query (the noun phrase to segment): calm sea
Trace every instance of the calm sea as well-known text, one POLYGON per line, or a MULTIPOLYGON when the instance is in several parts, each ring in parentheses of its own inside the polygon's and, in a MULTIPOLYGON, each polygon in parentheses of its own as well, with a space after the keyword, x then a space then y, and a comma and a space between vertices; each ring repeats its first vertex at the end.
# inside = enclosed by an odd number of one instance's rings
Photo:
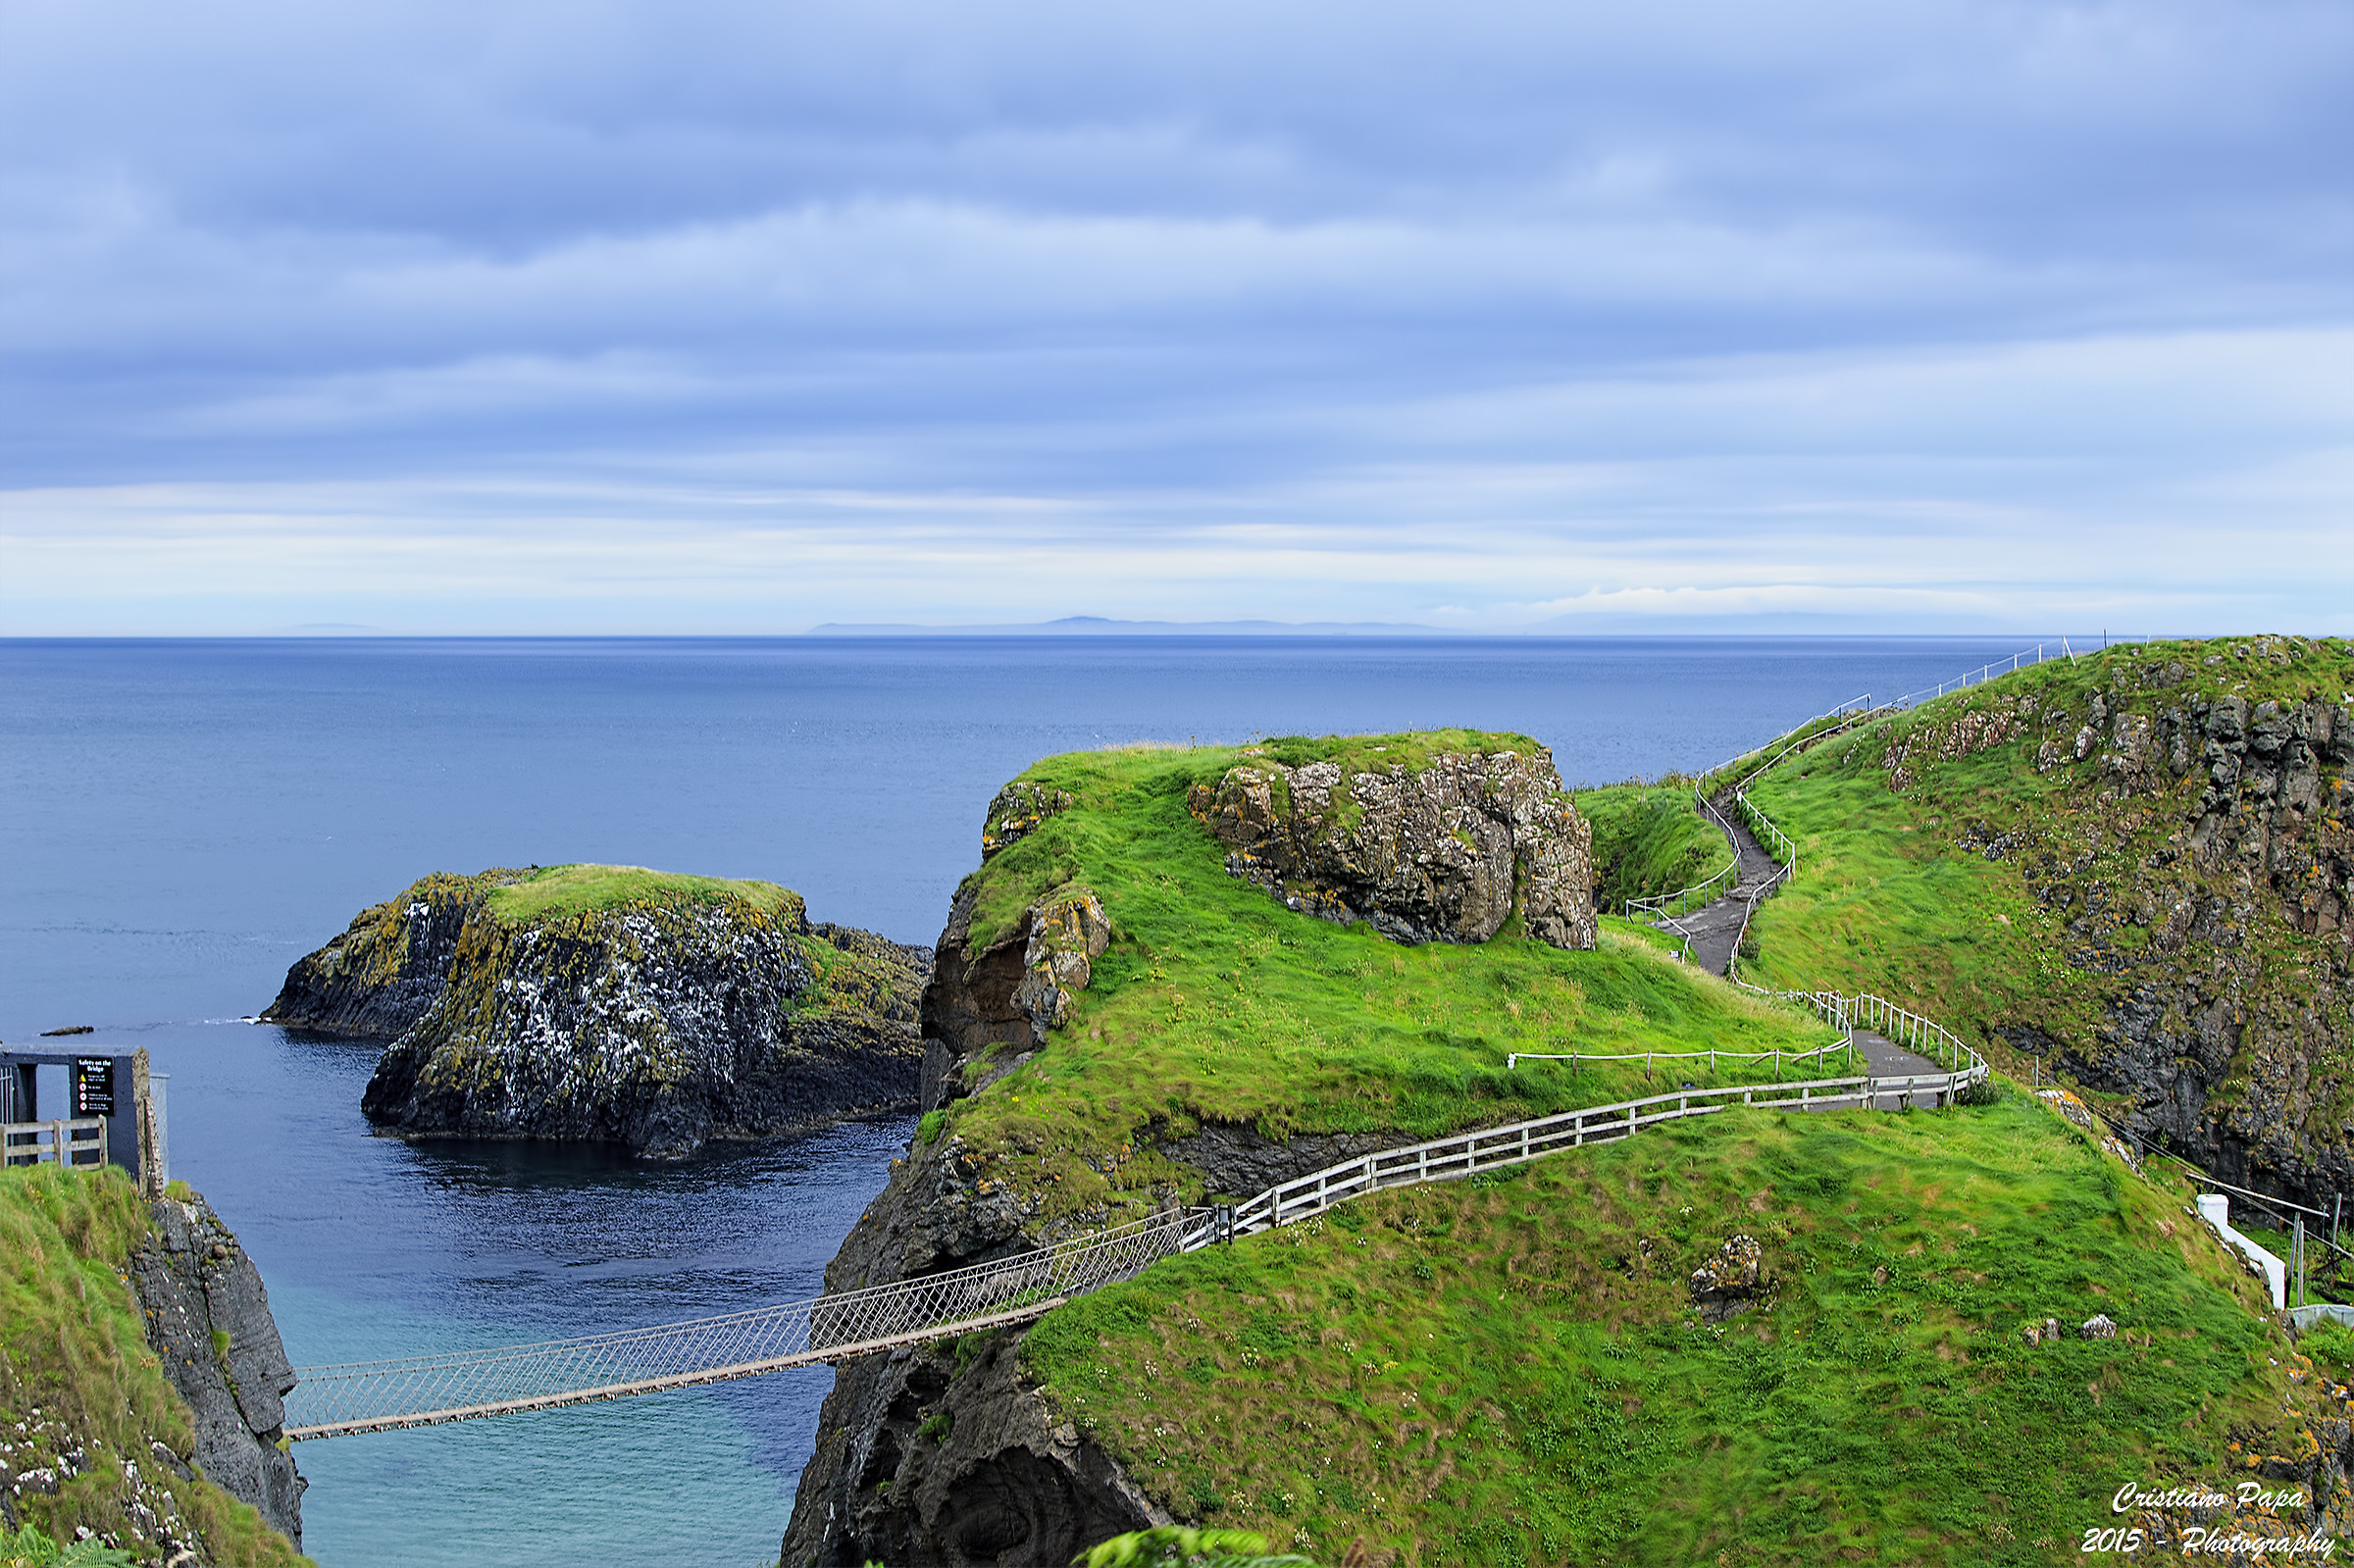
MULTIPOLYGON (((1116 742, 1457 726, 1521 731, 1547 742, 1572 784, 1708 765, 1847 697, 1907 692, 2014 650, 2010 639, 1038 639, 0 641, 0 1039, 90 1023, 101 1039, 145 1046, 169 1074, 173 1171, 205 1191, 259 1262, 297 1365, 554 1337, 709 1313, 815 1292, 825 1263, 908 1137, 900 1118, 652 1169, 588 1150, 394 1142, 370 1137, 357 1105, 377 1050, 236 1022, 272 999, 287 965, 425 871, 584 860, 774 880, 804 892, 813 916, 930 942, 955 882, 977 862, 980 814, 998 785, 1041 754, 1116 742)), ((831 1373, 814 1371, 568 1411, 300 1445, 307 1549, 327 1565, 755 1564, 773 1559, 831 1373)))

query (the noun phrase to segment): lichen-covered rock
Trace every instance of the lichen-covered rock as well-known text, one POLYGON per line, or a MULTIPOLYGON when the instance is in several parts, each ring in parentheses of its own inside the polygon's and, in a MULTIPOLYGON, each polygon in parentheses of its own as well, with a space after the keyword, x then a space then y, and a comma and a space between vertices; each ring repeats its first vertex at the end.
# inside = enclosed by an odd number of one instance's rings
POLYGON ((492 890, 531 878, 533 871, 500 868, 468 877, 435 872, 420 880, 393 898, 362 911, 339 937, 292 965, 278 997, 261 1016, 263 1021, 336 1035, 390 1040, 424 1018, 439 999, 457 954, 461 933, 492 890))
POLYGON ((194 1462, 213 1483, 257 1509, 266 1523, 300 1547, 300 1495, 307 1486, 288 1454, 277 1447, 285 1421, 281 1398, 297 1382, 272 1316, 261 1277, 231 1233, 200 1195, 183 1202, 167 1196, 150 1204, 153 1225, 147 1239, 129 1258, 128 1275, 143 1309, 148 1340, 193 1417, 194 1462))
POLYGON ((1365 922, 1396 941, 1483 942, 1498 934, 1517 908, 1529 936, 1562 948, 1592 948, 1596 939, 1589 827, 1576 812, 1547 752, 1439 753, 1415 769, 1399 760, 1384 771, 1351 771, 1328 759, 1293 768, 1261 755, 1232 767, 1216 786, 1197 785, 1188 807, 1229 850, 1227 871, 1266 889, 1296 911, 1345 923, 1365 922))
POLYGON ((1017 781, 1002 787, 993 799, 985 815, 981 846, 984 862, 1025 837, 1049 818, 1069 807, 1074 802, 1069 792, 1033 783, 1017 781))
POLYGON ((1086 988, 1092 976, 1092 962, 1101 956, 1110 938, 1110 923, 1097 894, 1085 885, 1071 883, 1032 907, 1025 925, 1024 973, 1016 987, 1014 1000, 1032 1019, 1035 1038, 1042 1043, 1047 1031, 1060 1026, 1067 1016, 1072 992, 1086 988))
POLYGON ((613 906, 514 915, 490 896, 532 873, 488 873, 480 878, 431 879, 357 922, 339 942, 298 963, 271 1016, 324 1027, 358 1022, 381 1027, 415 1013, 384 1052, 362 1102, 371 1120, 402 1134, 615 1141, 649 1157, 682 1157, 711 1138, 767 1137, 913 1104, 922 1058, 916 1009, 931 956, 861 931, 807 922, 798 896, 769 887, 764 901, 699 888, 636 896, 613 906), (428 977, 439 976, 434 998, 420 1014, 415 1000, 428 977), (371 978, 398 995, 380 1001, 367 990, 371 978))

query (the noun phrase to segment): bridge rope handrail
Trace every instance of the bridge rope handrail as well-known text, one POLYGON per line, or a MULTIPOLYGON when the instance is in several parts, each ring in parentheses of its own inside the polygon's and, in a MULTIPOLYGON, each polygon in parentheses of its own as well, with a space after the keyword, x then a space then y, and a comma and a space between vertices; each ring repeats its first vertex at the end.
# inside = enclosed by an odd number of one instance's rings
POLYGON ((1181 1246, 1202 1219, 1183 1210, 1166 1210, 1122 1226, 1061 1241, 1015 1256, 779 1305, 578 1338, 299 1369, 284 1435, 297 1441, 430 1424, 597 1399, 757 1374, 1033 1317, 1067 1297, 1127 1277, 1181 1246))
MULTIPOLYGON (((1742 987, 1807 1006, 1850 1036, 1861 1026, 1945 1058, 1945 1072, 1679 1089, 1466 1133, 1361 1156, 1270 1188, 1238 1205, 1169 1209, 1110 1230, 1062 1240, 1016 1256, 785 1304, 572 1339, 298 1369, 283 1436, 304 1441, 541 1409, 757 1375, 1035 1319, 1073 1297, 1135 1276, 1160 1258, 1275 1227, 1379 1189, 1464 1177, 1596 1141, 1613 1140, 1658 1123, 1748 1105, 1873 1106, 1884 1096, 1945 1098, 1991 1071, 1981 1055, 1935 1022, 1871 993, 1767 992, 1727 968, 1742 987)), ((1796 871, 1797 846, 1738 788, 1735 803, 1785 851, 1773 877, 1749 893, 1742 934, 1760 901, 1796 871)))

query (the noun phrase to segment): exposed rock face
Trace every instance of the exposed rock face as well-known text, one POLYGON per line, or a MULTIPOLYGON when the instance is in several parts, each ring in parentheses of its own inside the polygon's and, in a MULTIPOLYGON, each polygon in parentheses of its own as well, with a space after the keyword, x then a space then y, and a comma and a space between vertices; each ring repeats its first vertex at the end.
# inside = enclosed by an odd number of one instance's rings
POLYGON ((404 1134, 611 1140, 648 1157, 683 1157, 709 1139, 770 1136, 913 1104, 923 1055, 915 1013, 931 955, 857 930, 809 923, 795 896, 771 909, 740 897, 654 896, 611 908, 509 921, 489 908, 488 893, 529 873, 488 873, 480 878, 434 878, 361 917, 341 940, 297 963, 269 1017, 323 1028, 399 1029, 368 1087, 362 1106, 371 1119, 404 1134))
POLYGON ((269 1525, 301 1545, 300 1495, 307 1485, 288 1456, 276 1446, 285 1422, 281 1398, 295 1384, 258 1271, 209 1205, 200 1196, 187 1203, 165 1197, 149 1205, 155 1225, 147 1241, 129 1258, 129 1278, 144 1310, 148 1340, 194 1417, 194 1461, 212 1482, 256 1508, 269 1525))
MULTIPOLYGON (((2286 702, 2182 690, 2195 672, 2183 659, 2109 660, 2102 685, 2073 707, 2039 706, 2033 694, 1992 697, 1981 711, 1919 729, 1886 755, 1891 786, 1903 790, 1938 762, 2016 741, 2036 772, 2073 776, 2073 818, 1969 825, 1960 846, 2017 866, 2028 889, 2060 924, 2067 963, 2101 987, 2092 1027, 2073 1026, 2064 1014, 1988 1019, 1990 1033, 2093 1087, 2130 1096, 2130 1108, 2114 1119, 2230 1180, 2326 1207, 2331 1192, 2354 1192, 2354 1085, 2337 1068, 2354 1047, 2354 706, 2336 692, 2286 702)), ((2287 664, 2285 639, 2256 638, 2202 663, 2287 664)))
MULTIPOLYGON (((820 1414, 818 1449, 803 1472, 780 1561, 794 1568, 887 1562, 976 1568, 984 1563, 1060 1568, 1088 1544, 1123 1531, 1166 1522, 1098 1446, 1056 1422, 1022 1375, 1018 1352, 1023 1329, 995 1333, 981 1357, 960 1356, 953 1343, 896 1350, 843 1365, 820 1414)), ((982 1162, 951 1134, 929 1146, 918 1144, 854 1227, 826 1273, 829 1292, 878 1285, 1019 1253, 1052 1238, 1035 1210, 1013 1191, 982 1180, 982 1162)))
POLYGON ((340 937, 292 965, 278 999, 261 1015, 264 1021, 338 1035, 391 1040, 423 1019, 439 1000, 456 958, 461 933, 492 889, 529 878, 529 870, 495 869, 471 877, 435 873, 422 879, 394 898, 362 911, 340 937))
POLYGON ((1094 890, 1072 882, 1031 905, 1008 934, 975 950, 971 937, 974 892, 969 885, 958 891, 937 952, 942 955, 922 995, 921 1023, 926 1045, 919 1101, 927 1111, 973 1092, 1022 1063, 1067 1016, 1072 992, 1085 989, 1111 936, 1110 921, 1094 890), (984 1067, 976 1060, 993 1046, 1004 1046, 984 1067))
POLYGON ((1331 760, 1292 768, 1262 756, 1232 768, 1216 786, 1195 786, 1188 806, 1229 849, 1228 872, 1269 890, 1294 910, 1345 923, 1364 921, 1394 940, 1478 942, 1492 938, 1518 907, 1530 936, 1566 949, 1595 945, 1590 831, 1563 790, 1549 753, 1441 753, 1416 771, 1397 762, 1385 772, 1350 772, 1331 760))

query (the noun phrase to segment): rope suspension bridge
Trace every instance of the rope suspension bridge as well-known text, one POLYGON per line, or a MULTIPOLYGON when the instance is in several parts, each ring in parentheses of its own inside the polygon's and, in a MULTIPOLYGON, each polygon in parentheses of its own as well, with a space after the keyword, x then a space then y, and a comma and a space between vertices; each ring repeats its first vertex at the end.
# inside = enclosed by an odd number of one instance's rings
MULTIPOLYGON (((298 1370, 283 1436, 304 1442, 580 1404, 759 1376, 1030 1321, 1080 1295, 1134 1277, 1158 1260, 1311 1217, 1343 1201, 1384 1189, 1456 1179, 1630 1136, 1650 1126, 1746 1105, 1807 1110, 1892 1108, 1946 1101, 1990 1071, 1981 1055, 1936 1023, 1873 994, 1780 992, 1849 1037, 1811 1055, 1818 1066, 1830 1052, 1865 1043, 1875 1070, 1856 1076, 1666 1091, 1377 1152, 1286 1182, 1237 1205, 1168 1209, 1130 1224, 1013 1256, 887 1285, 741 1312, 569 1340, 298 1370)), ((1795 847, 1737 787, 1734 800, 1781 853, 1779 871, 1763 886, 1738 889, 1749 911, 1796 869, 1795 847)), ((1725 876, 1638 906, 1667 928, 1725 876)), ((1758 753, 1766 759, 1740 785, 1826 731, 1803 728, 1758 753)), ((1864 697, 1816 722, 1842 728, 1876 712, 1864 697)))

